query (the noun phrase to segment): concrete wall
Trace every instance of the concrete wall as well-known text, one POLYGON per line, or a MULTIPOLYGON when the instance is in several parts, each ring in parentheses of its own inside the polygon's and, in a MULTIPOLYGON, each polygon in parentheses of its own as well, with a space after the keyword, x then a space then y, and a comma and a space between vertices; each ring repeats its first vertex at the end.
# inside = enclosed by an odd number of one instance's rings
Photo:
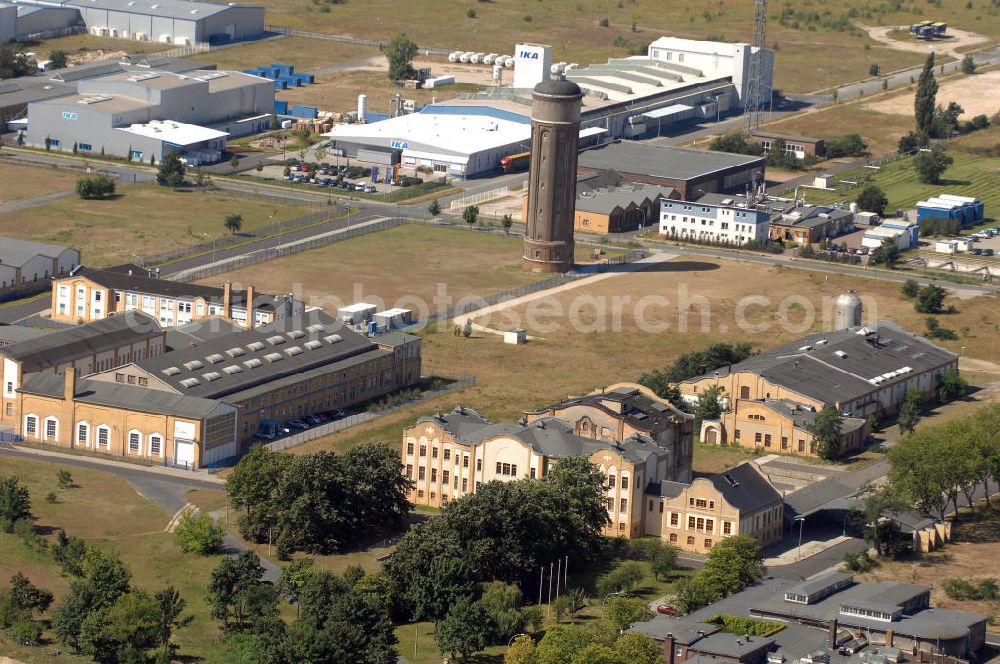
POLYGON ((22 11, 17 20, 17 39, 26 39, 32 36, 51 34, 59 34, 72 27, 82 25, 79 11, 74 8, 24 6, 24 10, 30 7, 34 11, 22 11))
POLYGON ((199 41, 213 43, 231 41, 237 41, 259 37, 264 33, 264 25, 265 13, 263 7, 240 6, 232 6, 223 11, 202 19, 198 36, 199 41))
POLYGON ((14 5, 0 4, 0 45, 15 40, 17 33, 17 7, 14 5))

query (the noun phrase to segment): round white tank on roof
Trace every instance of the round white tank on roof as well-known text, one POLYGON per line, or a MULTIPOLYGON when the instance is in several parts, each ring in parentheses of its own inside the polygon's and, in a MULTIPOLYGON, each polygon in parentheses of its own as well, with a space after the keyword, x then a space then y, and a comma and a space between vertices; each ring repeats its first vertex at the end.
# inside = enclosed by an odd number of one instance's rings
POLYGON ((856 202, 851 202, 849 208, 851 213, 856 214, 858 211, 858 206, 856 202))
POLYGON ((861 326, 863 309, 861 298, 852 290, 837 297, 834 307, 834 330, 836 331, 861 326))
POLYGON ((550 66, 550 73, 554 75, 559 75, 563 73, 564 69, 564 65, 561 63, 555 63, 550 66))
POLYGON ((357 108, 358 118, 360 122, 365 122, 367 115, 368 103, 368 99, 366 94, 359 94, 357 108))
POLYGON ((454 51, 449 54, 448 58, 449 62, 453 63, 458 62, 463 52, 458 51, 454 51))

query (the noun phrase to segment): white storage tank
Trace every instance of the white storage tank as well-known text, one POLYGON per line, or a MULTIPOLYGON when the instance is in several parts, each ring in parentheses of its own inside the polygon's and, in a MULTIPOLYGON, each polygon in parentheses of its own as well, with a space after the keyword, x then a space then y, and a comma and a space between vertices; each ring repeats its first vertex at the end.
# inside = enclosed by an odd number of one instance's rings
POLYGON ((462 63, 469 63, 472 57, 476 53, 472 52, 465 52, 460 56, 459 61, 462 63))
POLYGON ((361 325, 370 320, 377 310, 377 306, 372 304, 364 303, 356 303, 337 309, 337 319, 348 325, 361 325))
POLYGON ((470 59, 470 63, 474 64, 478 64, 482 62, 486 54, 484 53, 475 53, 470 59))
POLYGON ((389 330, 396 329, 407 326, 413 322, 413 317, 412 310, 399 308, 393 308, 373 314, 372 320, 380 330, 385 329, 389 330))
POLYGON ((563 65, 560 63, 556 63, 550 66, 550 73, 557 76, 563 73, 564 69, 563 65))
POLYGON ((454 51, 449 54, 448 58, 449 62, 453 63, 458 62, 463 52, 458 51, 454 51))
POLYGON ((366 94, 359 94, 358 96, 357 111, 359 122, 365 122, 368 114, 368 99, 366 94))
POLYGON ((514 65, 514 58, 511 56, 504 56, 504 61, 503 63, 504 67, 508 68, 512 68, 514 65))
POLYGON ((486 55, 483 59, 483 63, 488 65, 492 65, 497 58, 498 54, 495 53, 491 53, 486 55))

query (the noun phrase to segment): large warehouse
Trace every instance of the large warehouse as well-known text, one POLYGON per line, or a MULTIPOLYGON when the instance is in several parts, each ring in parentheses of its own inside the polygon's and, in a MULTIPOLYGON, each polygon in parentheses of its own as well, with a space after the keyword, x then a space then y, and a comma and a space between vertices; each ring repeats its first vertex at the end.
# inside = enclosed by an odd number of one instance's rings
POLYGON ((26 142, 34 146, 66 151, 105 153, 142 161, 159 162, 167 152, 182 151, 189 164, 214 163, 220 159, 228 136, 253 133, 267 128, 273 110, 274 90, 272 81, 240 72, 198 70, 184 74, 151 70, 142 72, 129 71, 78 81, 76 94, 29 104, 26 142))
MULTIPOLYGON (((190 0, 11 0, 19 6, 14 29, 16 39, 23 41, 80 32, 88 32, 98 36, 185 45, 224 43, 256 38, 264 34, 264 8, 259 6, 197 2, 190 0)), ((9 33, 7 12, 0 13, 0 34, 9 33)))
POLYGON ((764 182, 764 157, 665 146, 625 141, 607 144, 581 152, 578 161, 578 172, 583 175, 609 170, 619 173, 630 181, 676 188, 681 200, 691 201, 706 193, 727 193, 742 192, 754 182, 764 182))

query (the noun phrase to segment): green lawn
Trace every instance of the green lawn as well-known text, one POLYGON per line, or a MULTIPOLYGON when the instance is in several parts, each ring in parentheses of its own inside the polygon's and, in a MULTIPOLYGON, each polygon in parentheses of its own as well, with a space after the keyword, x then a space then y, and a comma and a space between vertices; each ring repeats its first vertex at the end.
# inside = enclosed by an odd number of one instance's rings
POLYGON ((294 219, 314 212, 315 208, 253 196, 238 196, 216 191, 176 191, 154 185, 118 186, 118 197, 109 200, 86 201, 70 197, 0 216, 0 235, 70 245, 80 250, 82 263, 95 268, 136 260, 133 254, 144 257, 229 236, 223 225, 224 217, 233 213, 243 215, 242 233, 249 233, 273 223, 294 219))
MULTIPOLYGON (((133 585, 154 592, 169 584, 174 585, 186 600, 188 613, 195 617, 191 625, 178 633, 175 640, 181 647, 181 655, 202 657, 201 662, 222 664, 229 659, 216 642, 217 621, 209 616, 209 606, 203 599, 211 570, 218 564, 221 555, 204 557, 181 553, 174 544, 173 535, 163 532, 170 516, 156 504, 140 495, 125 480, 101 471, 72 467, 73 487, 60 490, 55 479, 59 464, 32 459, 4 456, 2 473, 17 475, 31 493, 33 514, 37 517, 36 525, 43 530, 62 528, 69 534, 84 538, 88 543, 118 553, 133 573, 133 585), (43 497, 50 491, 57 491, 58 501, 50 504, 43 497)), ((0 583, 5 583, 15 571, 22 571, 35 583, 52 591, 56 596, 56 605, 68 591, 69 579, 62 575, 58 565, 47 555, 30 550, 14 535, 0 533, 0 583)), ((0 652, 27 662, 76 662, 85 660, 67 655, 51 658, 47 654, 53 647, 27 648, 16 646, 0 632, 0 652)))

